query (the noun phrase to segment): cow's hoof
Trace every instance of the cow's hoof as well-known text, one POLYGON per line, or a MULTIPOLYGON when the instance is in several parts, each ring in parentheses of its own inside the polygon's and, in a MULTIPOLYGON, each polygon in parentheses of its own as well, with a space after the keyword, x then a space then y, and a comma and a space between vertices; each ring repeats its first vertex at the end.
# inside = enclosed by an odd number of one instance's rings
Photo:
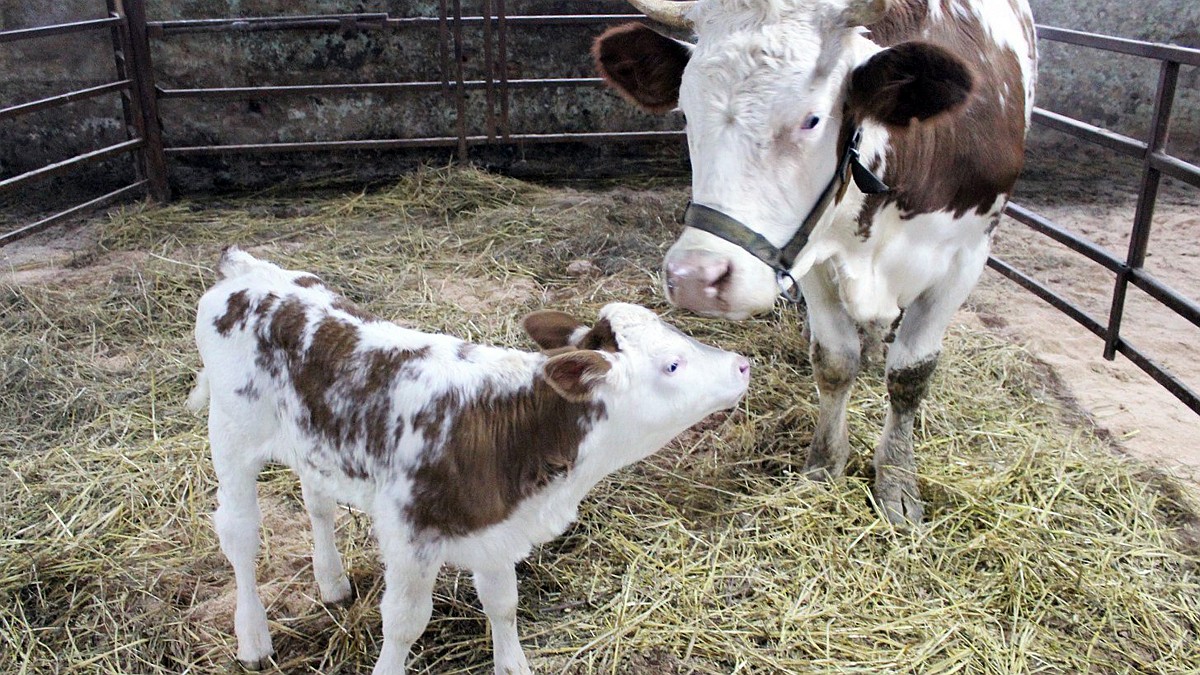
POLYGON ((924 517, 924 507, 923 503, 916 494, 905 489, 897 488, 882 490, 877 489, 874 493, 874 506, 889 523, 900 528, 906 528, 920 524, 924 517))

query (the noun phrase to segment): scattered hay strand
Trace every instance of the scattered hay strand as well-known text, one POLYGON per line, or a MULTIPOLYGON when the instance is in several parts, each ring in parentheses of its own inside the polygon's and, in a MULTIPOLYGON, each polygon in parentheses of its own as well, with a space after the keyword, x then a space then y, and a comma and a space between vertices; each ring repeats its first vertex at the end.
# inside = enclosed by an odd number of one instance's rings
MULTIPOLYGON (((469 169, 427 169, 383 189, 347 191, 323 188, 128 208, 111 215, 98 250, 53 282, 0 284, 0 660, 1 672, 228 673, 233 657, 233 579, 209 525, 214 490, 202 422, 181 409, 198 361, 190 338, 194 309, 221 246, 236 242, 291 267, 315 271, 354 300, 402 323, 494 343, 527 346, 516 321, 527 311, 549 305, 590 317, 606 301, 629 300, 652 306, 696 337, 752 356, 756 367, 751 394, 738 410, 700 425, 653 458, 602 483, 583 504, 578 525, 521 565, 520 632, 535 671, 550 673, 961 673, 1194 672, 1200 663, 1200 567, 1194 540, 1197 506, 1191 492, 1170 478, 1117 455, 1055 397, 1045 373, 1026 353, 983 332, 956 328, 915 432, 928 522, 910 534, 892 530, 869 508, 869 457, 887 404, 879 365, 868 368, 855 394, 850 419, 855 455, 845 480, 821 486, 798 477, 815 417, 815 396, 798 319, 791 309, 742 324, 711 322, 668 310, 659 298, 654 274, 686 192, 678 186, 647 192, 618 187, 592 192, 538 187, 469 169)), ((319 604, 308 558, 309 534, 296 479, 286 470, 272 469, 260 481, 265 531, 260 577, 282 672, 365 673, 379 651, 380 568, 367 517, 347 510, 339 519, 339 537, 359 600, 347 609, 319 604)), ((433 620, 415 651, 413 670, 422 673, 490 673, 488 630, 467 575, 447 570, 437 586, 433 620)))

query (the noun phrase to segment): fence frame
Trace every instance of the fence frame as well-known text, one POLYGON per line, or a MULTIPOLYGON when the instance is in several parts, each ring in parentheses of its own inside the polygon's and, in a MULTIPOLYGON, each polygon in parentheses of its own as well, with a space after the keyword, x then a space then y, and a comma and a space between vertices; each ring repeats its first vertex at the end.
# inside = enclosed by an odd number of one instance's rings
MULTIPOLYGON (((472 146, 575 142, 633 142, 684 139, 683 131, 512 133, 508 105, 513 91, 571 87, 601 87, 599 77, 508 79, 507 72, 509 33, 512 28, 611 23, 644 19, 641 14, 507 15, 505 0, 481 0, 479 16, 463 16, 462 0, 441 0, 439 17, 395 17, 381 12, 164 21, 147 21, 144 0, 106 0, 108 18, 0 32, 0 43, 107 28, 112 32, 118 78, 105 84, 0 109, 1 120, 119 91, 122 97, 128 140, 0 181, 0 193, 126 152, 135 156, 136 182, 8 233, 0 233, 0 247, 69 217, 143 192, 160 201, 170 200, 167 158, 195 155, 455 147, 460 160, 466 160, 472 146), (156 85, 150 55, 150 40, 192 33, 282 31, 331 31, 364 30, 393 32, 418 28, 438 29, 440 81, 241 87, 167 88, 156 85), (440 91, 452 99, 456 114, 456 134, 451 136, 165 147, 158 109, 159 99, 249 99, 322 95, 429 92, 440 91), (464 29, 480 28, 483 37, 484 79, 466 80, 462 64, 464 29), (480 90, 485 92, 484 134, 467 134, 466 93, 480 90)), ((1037 38, 1159 61, 1160 69, 1149 141, 1141 141, 1037 107, 1032 112, 1032 122, 1141 161, 1142 175, 1128 251, 1123 259, 1017 203, 1007 205, 1006 215, 1116 274, 1108 321, 1099 320, 997 256, 990 257, 987 265, 1041 298, 1104 340, 1103 357, 1111 361, 1120 352, 1199 415, 1200 395, 1120 336, 1129 285, 1137 287, 1169 310, 1200 328, 1200 304, 1148 274, 1144 266, 1161 177, 1166 175, 1200 189, 1200 168, 1166 153, 1166 143, 1181 65, 1200 67, 1200 50, 1038 25, 1037 38)))

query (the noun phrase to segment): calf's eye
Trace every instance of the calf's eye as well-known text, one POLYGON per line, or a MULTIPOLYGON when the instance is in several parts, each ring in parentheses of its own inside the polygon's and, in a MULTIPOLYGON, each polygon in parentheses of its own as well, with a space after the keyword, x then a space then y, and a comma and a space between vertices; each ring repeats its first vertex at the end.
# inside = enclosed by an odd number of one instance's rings
POLYGON ((666 366, 663 369, 666 374, 670 374, 674 373, 678 370, 681 365, 680 361, 676 360, 677 361, 673 361, 666 366))
POLYGON ((802 121, 801 129, 806 130, 811 130, 815 128, 819 123, 821 119, 818 115, 809 115, 802 121))

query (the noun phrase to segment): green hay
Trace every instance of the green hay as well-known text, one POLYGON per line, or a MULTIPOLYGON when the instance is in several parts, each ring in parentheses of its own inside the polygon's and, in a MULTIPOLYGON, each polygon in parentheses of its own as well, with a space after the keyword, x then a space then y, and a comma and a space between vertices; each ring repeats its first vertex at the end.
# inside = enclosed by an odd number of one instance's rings
MULTIPOLYGON (((752 393, 736 412, 711 418, 647 461, 603 482, 582 505, 579 524, 520 566, 520 631, 534 671, 548 673, 1193 673, 1200 663, 1200 559, 1193 543, 1196 501, 1177 481, 1116 455, 1056 398, 1047 375, 1026 353, 986 333, 955 328, 915 432, 928 522, 909 534, 890 529, 869 506, 869 456, 887 405, 879 364, 867 368, 852 401, 850 477, 825 487, 798 477, 815 418, 815 393, 795 310, 739 324, 707 321, 666 308, 654 275, 687 192, 681 187, 587 191, 542 188, 467 169, 428 169, 379 191, 345 192, 322 188, 124 209, 106 223, 100 247, 57 281, 0 284, 0 568, 0 672, 206 673, 231 671, 233 579, 210 526, 214 488, 202 421, 181 410, 198 361, 190 338, 195 305, 221 247, 236 242, 287 266, 314 271, 362 305, 405 324, 500 344, 529 346, 516 323, 526 311, 549 306, 591 317, 605 301, 646 303, 700 339, 748 354, 756 363, 752 393), (579 258, 593 263, 591 271, 568 271, 579 258)), ((308 526, 294 475, 277 468, 260 481, 266 532, 259 576, 283 672, 367 673, 379 649, 381 575, 368 517, 347 510, 339 520, 339 539, 359 598, 347 609, 320 605, 308 557, 308 526)), ((434 616, 410 664, 417 673, 483 673, 491 670, 490 642, 468 575, 446 570, 436 589, 434 616)))

